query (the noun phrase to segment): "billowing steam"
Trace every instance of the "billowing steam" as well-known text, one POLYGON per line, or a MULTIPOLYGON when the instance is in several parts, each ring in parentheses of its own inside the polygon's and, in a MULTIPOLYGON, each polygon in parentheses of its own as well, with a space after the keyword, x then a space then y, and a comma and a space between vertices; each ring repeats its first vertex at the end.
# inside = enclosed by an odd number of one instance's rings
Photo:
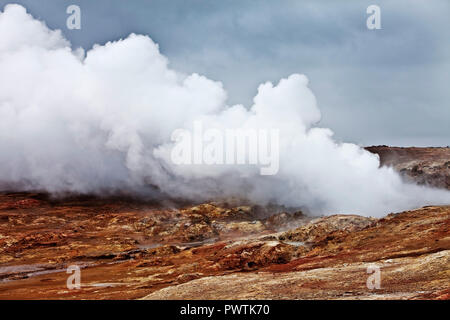
POLYGON ((378 157, 353 144, 338 144, 332 140, 332 130, 315 127, 321 116, 305 76, 294 74, 275 85, 269 83, 261 84, 250 110, 240 105, 226 106, 227 95, 220 82, 215 82, 197 74, 185 75, 170 69, 166 58, 160 54, 158 47, 149 37, 132 34, 126 39, 95 47, 86 53, 81 50, 71 50, 69 42, 57 31, 50 30, 41 22, 34 19, 20 5, 8 5, 0 15, 0 181, 3 188, 43 189, 53 193, 67 192, 96 193, 123 191, 145 194, 167 194, 173 197, 196 200, 233 197, 244 198, 261 204, 274 203, 289 206, 306 206, 316 213, 353 213, 378 215, 428 204, 450 204, 450 193, 403 183, 398 175, 390 168, 379 168, 378 157), (279 129, 280 138, 278 175, 262 176, 257 166, 243 165, 230 166, 176 165, 171 161, 172 133, 179 128, 191 128, 196 120, 215 128, 248 128, 279 129))

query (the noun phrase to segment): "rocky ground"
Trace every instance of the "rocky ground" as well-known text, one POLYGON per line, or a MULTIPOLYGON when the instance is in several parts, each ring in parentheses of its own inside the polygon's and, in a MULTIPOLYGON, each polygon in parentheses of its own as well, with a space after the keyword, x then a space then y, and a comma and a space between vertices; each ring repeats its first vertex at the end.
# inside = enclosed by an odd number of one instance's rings
MULTIPOLYGON (((0 193, 0 299, 254 299, 450 299, 450 207, 427 207, 390 215, 380 219, 349 215, 337 215, 326 217, 313 217, 281 208, 237 207, 224 203, 169 206, 123 198, 74 197, 56 200, 40 193, 5 193, 0 193), (81 267, 81 288, 69 290, 66 285, 68 267, 74 265, 81 267), (368 267, 380 272, 380 288, 368 289, 368 267)), ((383 163, 394 166, 401 172, 400 162, 409 169, 411 160, 406 156, 396 158, 398 162, 387 160, 385 147, 376 147, 383 163)), ((450 158, 446 147, 438 157, 426 156, 418 162, 423 173, 433 164, 450 158)), ((425 183, 440 185, 444 173, 425 183)))
POLYGON ((381 146, 374 146, 366 148, 369 151, 380 155, 381 165, 387 166, 391 166, 401 173, 404 178, 417 183, 434 187, 450 189, 450 147, 444 148, 408 148, 381 146))

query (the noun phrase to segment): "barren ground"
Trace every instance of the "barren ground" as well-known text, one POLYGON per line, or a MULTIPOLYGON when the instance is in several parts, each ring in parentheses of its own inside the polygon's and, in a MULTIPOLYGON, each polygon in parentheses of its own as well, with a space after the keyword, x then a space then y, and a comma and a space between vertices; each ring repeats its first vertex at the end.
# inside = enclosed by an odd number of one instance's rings
MULTIPOLYGON (((380 219, 349 215, 338 215, 314 218, 306 216, 300 212, 288 212, 273 208, 273 215, 267 218, 255 206, 232 207, 226 204, 213 203, 175 208, 163 208, 159 205, 120 198, 101 199, 90 197, 78 197, 54 200, 41 193, 4 193, 0 193, 0 299, 287 299, 450 299, 450 207, 427 207, 390 215, 380 219), (77 264, 81 269, 81 289, 69 290, 66 285, 67 278, 66 267, 77 264), (367 289, 368 266, 379 266, 381 274, 381 289, 367 289)), ((417 182, 448 188, 450 148, 400 148, 370 147, 371 152, 379 153, 383 164, 390 165, 417 182)))

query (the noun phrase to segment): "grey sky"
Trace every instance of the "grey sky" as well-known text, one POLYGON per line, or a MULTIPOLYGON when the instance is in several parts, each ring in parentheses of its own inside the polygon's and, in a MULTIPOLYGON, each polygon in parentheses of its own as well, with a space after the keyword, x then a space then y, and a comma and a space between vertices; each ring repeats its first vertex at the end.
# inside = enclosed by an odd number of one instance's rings
POLYGON ((131 32, 149 35, 160 46, 161 52, 169 58, 172 68, 185 72, 197 72, 215 80, 221 80, 229 94, 229 104, 242 103, 249 106, 259 83, 267 81, 276 82, 292 73, 303 73, 309 77, 310 85, 318 100, 323 117, 320 125, 330 127, 335 133, 338 140, 358 143, 362 145, 379 144, 404 145, 450 145, 450 0, 391 0, 385 1, 345 0, 340 1, 260 0, 152 0, 104 1, 48 0, 8 1, 0 0, 0 7, 12 2, 23 4, 33 16, 45 21, 49 27, 61 29, 75 47, 81 46, 88 50, 94 44, 125 37, 131 32), (68 30, 66 26, 66 7, 71 4, 79 4, 82 12, 82 30, 68 30), (381 7, 382 30, 368 30, 366 26, 366 7, 374 3, 381 7))

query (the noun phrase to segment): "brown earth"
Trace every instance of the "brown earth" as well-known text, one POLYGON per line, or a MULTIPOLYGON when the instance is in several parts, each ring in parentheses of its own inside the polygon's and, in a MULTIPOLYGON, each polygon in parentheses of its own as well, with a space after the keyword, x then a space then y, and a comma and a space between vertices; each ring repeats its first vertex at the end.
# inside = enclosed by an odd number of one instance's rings
MULTIPOLYGON (((381 219, 370 218, 353 215, 337 215, 326 217, 308 217, 299 212, 288 212, 282 208, 271 208, 263 212, 261 208, 248 206, 235 207, 222 203, 211 203, 194 206, 171 207, 122 198, 74 197, 56 201, 41 193, 5 193, 0 193, 0 299, 249 299, 450 299, 450 206, 430 207, 389 215, 381 219), (74 265, 81 267, 81 288, 69 290, 66 284, 68 277, 67 268, 74 265), (367 267, 379 266, 381 283, 380 289, 368 289, 366 282, 368 278, 367 267)), ((378 147, 383 163, 390 164, 382 151, 384 147, 378 147)), ((408 163, 407 156, 397 157, 399 163, 408 163)), ((433 154, 421 157, 432 162, 433 154)), ((423 151, 409 154, 428 154, 423 151)))
POLYGON ((408 148, 381 146, 374 146, 365 148, 370 152, 378 154, 380 158, 381 165, 393 167, 402 174, 405 179, 421 184, 441 188, 445 188, 450 190, 450 147, 444 148, 416 148, 414 147, 408 148))

